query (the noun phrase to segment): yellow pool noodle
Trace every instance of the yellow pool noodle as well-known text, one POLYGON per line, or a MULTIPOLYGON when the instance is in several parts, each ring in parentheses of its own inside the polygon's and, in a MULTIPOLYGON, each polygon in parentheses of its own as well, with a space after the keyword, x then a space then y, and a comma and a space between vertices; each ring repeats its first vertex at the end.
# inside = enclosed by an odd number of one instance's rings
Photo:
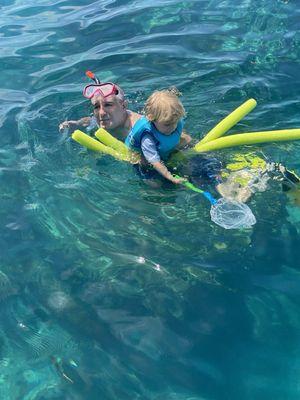
POLYGON ((95 133, 95 135, 99 141, 105 145, 110 147, 120 153, 128 155, 128 149, 124 143, 114 137, 108 132, 104 129, 103 128, 99 128, 95 133))
POLYGON ((119 160, 123 161, 127 161, 133 163, 137 163, 139 159, 139 154, 133 153, 128 149, 126 155, 125 152, 121 152, 121 153, 114 149, 102 143, 97 140, 90 137, 90 136, 79 130, 75 130, 72 135, 73 140, 77 141, 80 144, 88 149, 110 155, 119 160))
POLYGON ((230 129, 235 125, 244 117, 256 107, 257 103, 255 99, 249 99, 217 124, 213 129, 209 131, 201 141, 197 143, 195 147, 199 144, 203 144, 216 139, 220 137, 226 133, 230 129))
POLYGON ((204 144, 199 143, 193 148, 198 152, 204 152, 217 150, 225 148, 239 146, 243 145, 258 144, 262 143, 283 141, 296 140, 300 140, 300 129, 288 129, 286 130, 281 130, 269 131, 235 134, 230 136, 219 138, 215 140, 208 142, 204 144))

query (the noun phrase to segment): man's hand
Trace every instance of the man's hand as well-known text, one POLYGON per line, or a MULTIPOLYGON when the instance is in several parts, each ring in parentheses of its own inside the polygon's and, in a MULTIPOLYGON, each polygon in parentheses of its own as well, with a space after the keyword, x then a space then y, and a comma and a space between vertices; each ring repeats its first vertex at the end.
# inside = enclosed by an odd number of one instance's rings
POLYGON ((80 121, 70 120, 69 121, 65 121, 59 125, 59 130, 62 131, 65 129, 69 129, 73 127, 75 127, 79 125, 78 122, 80 121))
POLYGON ((78 120, 73 120, 65 121, 59 125, 59 130, 61 131, 65 129, 69 129, 73 128, 74 129, 80 127, 87 127, 90 125, 91 121, 91 117, 84 117, 78 120))

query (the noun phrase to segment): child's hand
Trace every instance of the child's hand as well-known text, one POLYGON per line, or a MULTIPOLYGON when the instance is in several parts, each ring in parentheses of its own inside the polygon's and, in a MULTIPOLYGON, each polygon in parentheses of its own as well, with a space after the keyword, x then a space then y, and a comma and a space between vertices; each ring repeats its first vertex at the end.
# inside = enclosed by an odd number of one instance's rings
POLYGON ((188 181, 187 180, 186 178, 180 178, 182 177, 178 178, 172 177, 172 180, 171 181, 176 184, 180 184, 188 181))

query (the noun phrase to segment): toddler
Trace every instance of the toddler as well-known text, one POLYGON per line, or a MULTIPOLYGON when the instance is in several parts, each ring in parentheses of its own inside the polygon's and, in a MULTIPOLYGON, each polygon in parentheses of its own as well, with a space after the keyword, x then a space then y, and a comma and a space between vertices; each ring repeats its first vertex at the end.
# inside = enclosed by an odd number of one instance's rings
POLYGON ((166 179, 176 184, 182 183, 185 179, 183 178, 175 178, 164 164, 173 150, 184 147, 190 143, 191 137, 183 132, 183 118, 185 115, 184 107, 178 97, 179 92, 175 89, 156 91, 147 99, 144 109, 145 116, 136 122, 126 139, 125 144, 131 149, 142 153, 142 164, 140 167, 140 173, 144 179, 155 178, 153 172, 156 171, 166 179), (152 172, 148 167, 153 166, 152 172))

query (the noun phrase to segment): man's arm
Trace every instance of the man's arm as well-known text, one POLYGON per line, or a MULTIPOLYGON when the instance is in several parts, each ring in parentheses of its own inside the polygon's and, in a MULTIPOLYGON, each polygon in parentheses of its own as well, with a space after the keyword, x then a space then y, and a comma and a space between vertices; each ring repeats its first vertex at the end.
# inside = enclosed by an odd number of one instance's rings
POLYGON ((90 125, 92 118, 93 117, 84 117, 78 120, 71 120, 65 121, 59 125, 59 129, 60 131, 66 129, 81 127, 87 127, 90 125))

